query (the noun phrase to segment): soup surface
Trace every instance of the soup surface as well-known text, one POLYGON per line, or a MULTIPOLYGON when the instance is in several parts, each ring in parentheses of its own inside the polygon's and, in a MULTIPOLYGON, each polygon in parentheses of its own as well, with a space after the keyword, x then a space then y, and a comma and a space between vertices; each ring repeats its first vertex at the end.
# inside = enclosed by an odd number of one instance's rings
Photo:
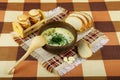
POLYGON ((47 44, 49 44, 51 46, 62 46, 66 45, 70 43, 74 40, 74 37, 72 33, 66 29, 64 28, 50 28, 46 30, 41 34, 45 36, 47 40, 47 44))

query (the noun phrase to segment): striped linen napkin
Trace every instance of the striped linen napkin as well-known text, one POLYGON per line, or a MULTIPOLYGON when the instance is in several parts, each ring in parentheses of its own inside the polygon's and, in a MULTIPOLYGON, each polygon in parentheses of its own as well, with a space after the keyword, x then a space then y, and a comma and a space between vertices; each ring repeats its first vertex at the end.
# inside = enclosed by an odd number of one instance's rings
MULTIPOLYGON (((38 60, 43 66, 47 70, 51 72, 56 73, 60 75, 62 75, 73 69, 74 67, 78 65, 84 61, 84 59, 83 59, 79 56, 78 56, 77 52, 77 48, 75 45, 72 49, 67 52, 57 55, 58 54, 52 54, 46 51, 42 48, 40 48, 36 50, 33 52, 32 52, 31 56, 32 56, 38 60), (75 61, 71 64, 69 64, 63 61, 64 56, 65 57, 69 57, 71 56, 75 58, 75 61)), ((89 44, 90 43, 91 48, 93 53, 94 53, 100 49, 103 45, 107 43, 109 39, 101 32, 100 31, 95 29, 96 28, 92 28, 87 31, 82 33, 78 33, 77 40, 78 41, 82 39, 86 40, 89 44)), ((61 20, 67 15, 69 11, 64 9, 65 8, 58 7, 53 10, 47 12, 46 14, 47 22, 53 21, 57 21, 61 20)), ((37 32, 33 33, 23 39, 22 38, 17 36, 18 37, 14 37, 14 39, 26 52, 28 48, 33 37, 37 35, 36 33, 37 32)), ((12 35, 16 35, 17 34, 13 32, 12 35)))

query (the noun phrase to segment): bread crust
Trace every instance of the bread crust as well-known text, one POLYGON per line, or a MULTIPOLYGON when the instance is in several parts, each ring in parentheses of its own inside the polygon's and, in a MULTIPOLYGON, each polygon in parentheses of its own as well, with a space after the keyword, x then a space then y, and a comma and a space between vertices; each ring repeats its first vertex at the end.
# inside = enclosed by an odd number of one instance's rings
POLYGON ((78 47, 77 45, 78 49, 78 53, 80 57, 84 58, 88 58, 92 56, 92 50, 89 43, 83 39, 81 39, 78 43, 78 47))
MULTIPOLYGON (((79 19, 82 23, 82 27, 81 27, 78 29, 77 30, 78 32, 82 32, 86 31, 92 27, 93 27, 93 21, 92 17, 88 14, 84 12, 73 12, 67 16, 65 20, 65 23, 66 21, 67 23, 66 19, 69 19, 69 17, 75 17, 79 19)), ((74 29, 76 27, 79 27, 74 25, 73 24, 74 29)), ((72 20, 71 22, 67 22, 70 23, 71 25, 72 20)), ((74 20, 73 21, 74 23, 74 20)))
POLYGON ((80 13, 81 12, 77 13, 79 12, 74 12, 73 14, 80 17, 82 19, 85 24, 85 28, 84 28, 86 31, 89 25, 89 21, 85 15, 80 13))
POLYGON ((82 21, 82 27, 78 29, 80 30, 77 31, 83 32, 85 29, 85 22, 78 16, 69 16, 72 17, 76 17, 81 20, 79 21, 82 21))

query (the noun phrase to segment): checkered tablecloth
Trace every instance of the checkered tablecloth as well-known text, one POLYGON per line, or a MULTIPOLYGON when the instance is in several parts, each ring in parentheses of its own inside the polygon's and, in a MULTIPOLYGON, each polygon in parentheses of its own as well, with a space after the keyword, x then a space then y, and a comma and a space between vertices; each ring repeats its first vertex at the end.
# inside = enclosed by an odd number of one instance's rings
POLYGON ((72 79, 81 80, 120 80, 120 1, 118 0, 0 0, 0 80, 15 80, 19 79, 22 80, 25 78, 29 80, 67 80, 65 79, 74 80, 72 79), (75 68, 61 77, 58 75, 51 73, 47 71, 40 65, 38 61, 30 56, 23 62, 18 66, 17 67, 15 71, 16 73, 11 75, 7 75, 7 71, 20 57, 24 55, 25 51, 13 40, 11 34, 10 36, 10 32, 14 31, 12 29, 11 21, 12 22, 15 20, 17 16, 24 13, 26 14, 29 10, 34 8, 36 9, 40 9, 46 12, 47 11, 57 7, 58 6, 59 6, 63 7, 72 12, 73 11, 83 11, 89 13, 93 17, 95 25, 95 28, 106 34, 109 37, 110 41, 102 48, 98 51, 90 58, 86 61, 79 65, 75 68))

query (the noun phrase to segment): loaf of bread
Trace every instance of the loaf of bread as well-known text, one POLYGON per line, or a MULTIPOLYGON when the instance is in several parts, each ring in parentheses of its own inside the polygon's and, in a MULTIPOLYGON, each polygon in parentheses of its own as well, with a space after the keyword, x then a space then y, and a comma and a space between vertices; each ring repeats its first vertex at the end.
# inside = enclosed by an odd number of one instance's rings
POLYGON ((74 16, 68 16, 70 17, 66 18, 65 22, 66 22, 72 25, 75 29, 79 31, 81 29, 82 30, 85 25, 85 23, 84 25, 82 19, 79 18, 74 16))
POLYGON ((27 36, 32 33, 33 33, 38 30, 40 29, 38 28, 42 27, 40 26, 46 23, 46 18, 42 10, 38 9, 31 9, 28 13, 29 15, 22 14, 17 17, 17 21, 12 22, 12 24, 14 32, 16 32, 19 36, 23 38, 27 36))
POLYGON ((31 26, 31 24, 27 15, 21 14, 23 15, 19 15, 17 18, 19 24, 25 29, 31 26))
POLYGON ((87 28, 88 26, 88 28, 93 27, 93 19, 88 13, 82 12, 75 12, 75 13, 83 15, 87 20, 88 24, 87 28))
POLYGON ((91 16, 89 14, 81 12, 74 12, 72 13, 68 16, 66 17, 65 22, 66 22, 72 25, 78 32, 82 32, 87 30, 92 27, 93 27, 93 20, 91 16))
POLYGON ((29 19, 32 21, 30 22, 34 24, 37 23, 37 21, 40 21, 42 16, 39 9, 32 9, 28 12, 30 17, 29 19))
POLYGON ((84 58, 88 58, 92 56, 92 51, 89 45, 89 43, 84 40, 80 40, 78 43, 78 47, 77 45, 78 49, 78 53, 80 56, 80 57, 84 58))

